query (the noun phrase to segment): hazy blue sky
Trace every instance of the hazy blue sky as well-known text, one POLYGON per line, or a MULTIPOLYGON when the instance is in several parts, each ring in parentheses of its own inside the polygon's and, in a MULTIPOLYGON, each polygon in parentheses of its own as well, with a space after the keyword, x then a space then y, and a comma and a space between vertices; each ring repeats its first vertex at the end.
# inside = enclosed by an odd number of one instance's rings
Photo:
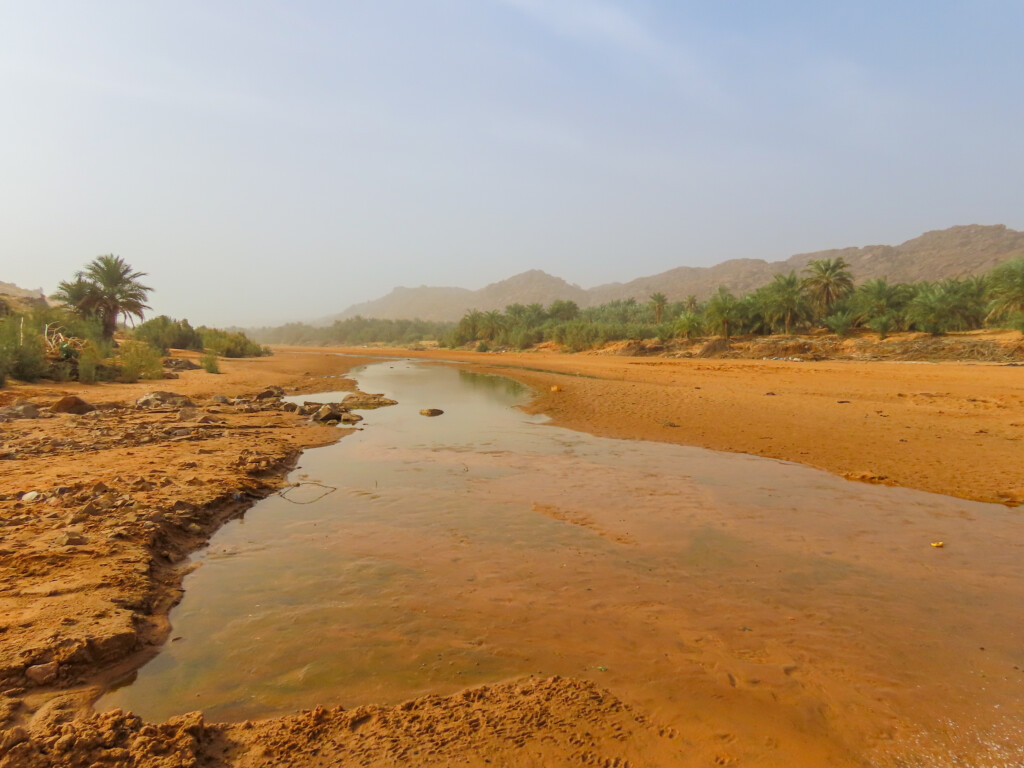
POLYGON ((149 274, 154 310, 198 323, 249 324, 322 316, 404 285, 458 285, 473 288, 538 267, 585 287, 735 257, 777 258, 829 247, 901 242, 928 230, 969 223, 1001 223, 1024 230, 1024 4, 1021 0, 812 2, 621 0, 202 0, 0 0, 0 279, 49 290, 94 256, 112 251, 149 274))

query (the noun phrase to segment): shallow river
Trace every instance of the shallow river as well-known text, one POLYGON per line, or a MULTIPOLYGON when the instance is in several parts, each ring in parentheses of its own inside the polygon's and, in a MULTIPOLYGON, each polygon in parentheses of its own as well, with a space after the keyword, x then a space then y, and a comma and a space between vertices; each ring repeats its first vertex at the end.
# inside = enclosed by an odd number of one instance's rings
MULTIPOLYGON (((155 720, 201 708, 212 721, 266 717, 320 704, 388 703, 521 676, 555 674, 593 679, 693 739, 735 740, 737 754, 803 754, 844 761, 859 756, 930 755, 929 764, 1017 765, 1024 746, 1024 515, 1020 511, 901 489, 851 483, 797 464, 656 443, 604 439, 549 426, 511 406, 527 401, 529 393, 514 381, 440 366, 392 360, 354 371, 362 390, 395 397, 400 405, 363 413, 365 429, 331 446, 307 451, 290 480, 304 484, 265 500, 217 533, 185 582, 185 599, 172 611, 172 639, 131 684, 105 695, 97 709, 125 708, 155 720), (439 418, 418 415, 426 406, 445 410, 439 418)), ((301 399, 340 400, 344 393, 330 393, 301 399)))

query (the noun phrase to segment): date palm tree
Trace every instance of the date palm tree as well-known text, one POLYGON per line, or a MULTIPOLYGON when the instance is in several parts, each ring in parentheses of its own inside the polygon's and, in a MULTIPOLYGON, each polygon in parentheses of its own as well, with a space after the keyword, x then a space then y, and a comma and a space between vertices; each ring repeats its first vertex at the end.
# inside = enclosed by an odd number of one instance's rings
POLYGON ((85 317, 96 317, 100 322, 103 338, 112 341, 118 320, 122 316, 127 322, 131 317, 143 318, 145 310, 150 309, 146 302, 150 288, 139 281, 147 274, 134 269, 122 258, 111 254, 97 257, 76 274, 74 281, 62 281, 53 297, 85 317))
POLYGON ((663 312, 667 303, 667 298, 662 292, 656 292, 650 296, 650 301, 654 314, 655 324, 660 326, 663 312))
POLYGON ((782 322, 786 335, 790 334, 793 323, 805 320, 810 316, 810 309, 803 289, 803 285, 795 272, 791 271, 788 275, 776 274, 772 283, 768 285, 765 294, 765 307, 768 318, 774 325, 782 322))
POLYGON ((727 290, 724 286, 720 286, 718 290, 709 300, 705 312, 705 317, 709 328, 713 329, 727 341, 735 327, 742 322, 742 308, 736 297, 727 290))
POLYGON ((853 282, 848 263, 841 257, 811 260, 803 271, 804 275, 803 284, 818 316, 823 317, 829 315, 834 304, 852 294, 853 282))
POLYGON ((1017 258, 1000 265, 988 275, 989 292, 992 299, 989 308, 988 319, 998 319, 1015 316, 1021 319, 1021 330, 1024 334, 1024 258, 1017 258))

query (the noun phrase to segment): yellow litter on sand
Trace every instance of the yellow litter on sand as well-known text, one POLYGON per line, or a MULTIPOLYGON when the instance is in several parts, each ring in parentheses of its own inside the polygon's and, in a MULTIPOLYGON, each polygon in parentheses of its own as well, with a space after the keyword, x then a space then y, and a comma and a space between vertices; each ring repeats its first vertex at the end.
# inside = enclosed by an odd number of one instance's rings
POLYGON ((943 548, 944 546, 944 542, 942 541, 933 541, 932 543, 931 541, 931 546, 935 548, 943 548))

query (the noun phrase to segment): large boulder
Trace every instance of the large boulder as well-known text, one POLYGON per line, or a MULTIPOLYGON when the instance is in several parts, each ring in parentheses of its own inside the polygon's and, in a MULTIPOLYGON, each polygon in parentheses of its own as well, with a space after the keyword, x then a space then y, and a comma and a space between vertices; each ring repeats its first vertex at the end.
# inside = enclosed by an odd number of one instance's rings
POLYGON ((343 414, 347 412, 337 403, 328 403, 321 406, 310 418, 311 421, 321 423, 336 422, 341 421, 343 414))
POLYGON ((97 408, 80 397, 73 395, 66 395, 50 406, 51 412, 81 415, 94 411, 97 408))

